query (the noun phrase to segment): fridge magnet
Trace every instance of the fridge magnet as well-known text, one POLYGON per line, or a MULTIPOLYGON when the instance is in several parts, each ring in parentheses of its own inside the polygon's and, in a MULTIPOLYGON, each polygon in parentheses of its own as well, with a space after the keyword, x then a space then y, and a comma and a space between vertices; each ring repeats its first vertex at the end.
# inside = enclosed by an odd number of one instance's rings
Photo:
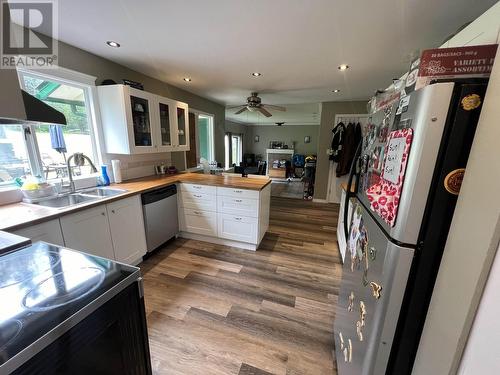
POLYGON ((454 195, 459 195, 460 190, 464 176, 465 172, 465 168, 461 168, 452 171, 448 173, 444 180, 444 186, 446 190, 450 193, 454 195))
POLYGON ((260 141, 260 139, 259 135, 255 135, 254 138, 254 142, 256 143, 260 141))
POLYGON ((374 182, 366 191, 366 194, 370 203, 371 210, 377 213, 386 223, 392 227, 396 223, 397 212, 405 174, 408 159, 413 135, 413 129, 410 128, 406 129, 402 129, 391 132, 386 143, 384 161, 382 168, 382 173, 378 182, 374 182))
POLYGON ((360 309, 360 320, 363 326, 365 325, 365 321, 366 315, 367 314, 366 307, 363 301, 360 301, 359 307, 360 309))
POLYGON ((369 283, 372 290, 372 294, 375 299, 379 299, 381 296, 381 294, 382 286, 373 281, 369 283))
POLYGON ((353 310, 355 296, 352 290, 348 298, 348 312, 352 312, 353 310))
POLYGON ((461 100, 461 102, 462 108, 467 111, 470 111, 477 108, 481 105, 481 98, 479 95, 475 94, 471 94, 466 96, 461 100))
POLYGON ((363 334, 362 329, 363 327, 361 322, 359 321, 357 321, 356 324, 356 330, 358 337, 359 341, 362 342, 363 340, 363 334))
POLYGON ((304 143, 310 143, 311 139, 310 136, 305 136, 304 139, 304 143))

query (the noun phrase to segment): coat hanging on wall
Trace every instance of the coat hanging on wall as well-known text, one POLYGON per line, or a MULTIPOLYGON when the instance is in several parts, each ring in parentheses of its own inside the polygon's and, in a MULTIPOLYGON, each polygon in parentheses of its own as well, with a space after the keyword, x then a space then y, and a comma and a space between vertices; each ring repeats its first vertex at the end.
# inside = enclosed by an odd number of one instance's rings
POLYGON ((333 161, 335 162, 339 162, 344 140, 344 133, 346 129, 344 123, 340 122, 333 128, 332 133, 333 133, 332 138, 331 147, 332 153, 329 158, 333 161))
POLYGON ((338 158, 337 166, 336 171, 336 176, 339 177, 348 174, 358 145, 362 138, 361 125, 358 121, 358 123, 349 123, 345 129, 343 136, 343 141, 340 154, 338 158))

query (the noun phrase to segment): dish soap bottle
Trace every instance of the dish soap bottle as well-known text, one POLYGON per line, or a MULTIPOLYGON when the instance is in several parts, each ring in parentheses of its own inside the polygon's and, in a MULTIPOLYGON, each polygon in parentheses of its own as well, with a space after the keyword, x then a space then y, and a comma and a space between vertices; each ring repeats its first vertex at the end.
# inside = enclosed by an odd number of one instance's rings
POLYGON ((107 166, 105 165, 101 165, 101 175, 98 179, 98 186, 108 186, 110 185, 110 181, 109 177, 107 173, 107 166))

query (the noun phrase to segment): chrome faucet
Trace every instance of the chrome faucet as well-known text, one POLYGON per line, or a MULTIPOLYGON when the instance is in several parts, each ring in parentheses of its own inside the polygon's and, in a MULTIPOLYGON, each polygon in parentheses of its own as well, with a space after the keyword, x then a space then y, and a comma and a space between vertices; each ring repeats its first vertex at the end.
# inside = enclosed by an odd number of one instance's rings
POLYGON ((86 159, 89 163, 91 167, 92 172, 95 173, 97 172, 97 169, 93 163, 90 158, 82 153, 75 153, 71 155, 70 155, 67 160, 67 166, 69 181, 69 189, 71 193, 75 192, 75 184, 73 180, 73 176, 72 171, 70 164, 71 160, 74 159, 74 162, 75 166, 82 166, 86 163, 85 162, 86 159))

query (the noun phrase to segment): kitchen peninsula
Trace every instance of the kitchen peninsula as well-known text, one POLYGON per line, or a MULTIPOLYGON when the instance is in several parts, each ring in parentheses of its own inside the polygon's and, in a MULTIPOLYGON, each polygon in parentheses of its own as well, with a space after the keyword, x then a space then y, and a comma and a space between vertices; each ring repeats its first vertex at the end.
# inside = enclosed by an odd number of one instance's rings
POLYGON ((19 202, 0 207, 1 224, 0 229, 36 240, 40 240, 89 252, 96 255, 132 264, 138 264, 146 252, 144 236, 144 227, 140 199, 142 193, 149 192, 162 187, 175 184, 178 191, 178 199, 179 233, 181 237, 191 238, 248 249, 256 250, 269 224, 270 190, 270 181, 266 179, 218 176, 193 173, 182 173, 170 176, 153 176, 132 180, 119 184, 112 184, 110 188, 123 190, 120 194, 65 207, 57 208, 19 202), (118 241, 123 245, 131 243, 129 250, 127 246, 119 246, 119 254, 116 246, 113 254, 113 243, 118 241), (87 243, 85 250, 78 246, 80 238, 85 238, 87 243))

